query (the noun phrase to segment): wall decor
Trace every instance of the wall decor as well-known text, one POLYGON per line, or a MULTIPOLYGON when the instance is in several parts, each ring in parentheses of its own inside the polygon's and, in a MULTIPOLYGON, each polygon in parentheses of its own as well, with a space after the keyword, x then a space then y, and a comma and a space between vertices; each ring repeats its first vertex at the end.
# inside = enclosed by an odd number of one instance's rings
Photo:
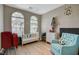
POLYGON ((56 21, 54 16, 52 19, 51 26, 55 26, 56 25, 56 21))
POLYGON ((51 27, 50 32, 55 32, 55 29, 57 25, 57 21, 56 17, 54 17, 52 18, 51 27))
POLYGON ((69 16, 70 15, 72 14, 72 9, 71 5, 65 5, 65 10, 64 14, 69 16))

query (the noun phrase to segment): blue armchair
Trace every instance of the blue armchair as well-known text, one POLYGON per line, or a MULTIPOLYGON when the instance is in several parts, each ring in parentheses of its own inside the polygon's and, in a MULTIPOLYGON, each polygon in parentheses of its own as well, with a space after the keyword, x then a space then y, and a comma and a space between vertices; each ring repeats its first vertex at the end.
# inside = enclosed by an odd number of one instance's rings
POLYGON ((62 43, 54 42, 52 40, 51 46, 51 50, 54 54, 59 55, 74 55, 78 54, 78 44, 79 36, 75 34, 63 33, 62 32, 62 36, 61 39, 62 43), (63 43, 64 43, 64 44, 63 45, 63 43))

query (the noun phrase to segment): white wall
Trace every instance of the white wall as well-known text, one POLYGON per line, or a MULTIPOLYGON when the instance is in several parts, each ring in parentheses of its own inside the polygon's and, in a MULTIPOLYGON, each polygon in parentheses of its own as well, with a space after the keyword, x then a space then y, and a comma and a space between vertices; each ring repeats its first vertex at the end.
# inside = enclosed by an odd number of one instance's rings
MULTIPOLYGON (((3 5, 0 5, 0 34, 3 30, 3 5)), ((0 49, 1 47, 1 34, 0 36, 0 49)))
POLYGON ((44 32, 48 32, 49 31, 49 27, 52 25, 50 25, 52 20, 53 19, 51 18, 56 16, 59 22, 59 26, 57 31, 59 32, 59 28, 79 28, 79 5, 71 5, 72 9, 72 14, 69 16, 65 15, 64 12, 65 6, 62 6, 58 8, 47 13, 42 16, 42 22, 41 26, 42 34, 44 32))

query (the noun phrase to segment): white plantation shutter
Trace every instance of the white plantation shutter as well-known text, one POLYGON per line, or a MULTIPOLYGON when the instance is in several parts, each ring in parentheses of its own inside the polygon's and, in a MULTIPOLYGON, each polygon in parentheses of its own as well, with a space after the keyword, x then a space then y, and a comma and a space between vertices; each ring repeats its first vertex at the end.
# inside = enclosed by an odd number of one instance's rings
POLYGON ((38 27, 38 20, 36 16, 31 16, 30 21, 30 33, 37 33, 38 27))
POLYGON ((24 17, 21 13, 17 12, 14 12, 12 15, 12 20, 11 18, 12 22, 12 33, 17 33, 19 35, 17 36, 22 36, 22 35, 24 32, 24 17))

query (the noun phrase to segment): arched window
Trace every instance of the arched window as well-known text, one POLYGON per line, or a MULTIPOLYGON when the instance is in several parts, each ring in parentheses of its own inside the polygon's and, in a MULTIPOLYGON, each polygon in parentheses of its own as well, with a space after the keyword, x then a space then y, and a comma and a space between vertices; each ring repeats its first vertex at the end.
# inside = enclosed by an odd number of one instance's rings
POLYGON ((22 14, 18 12, 14 12, 13 14, 12 12, 11 22, 12 20, 12 33, 17 33, 18 35, 19 36, 21 37, 23 33, 24 35, 24 18, 23 14, 22 14))
POLYGON ((30 33, 37 33, 38 27, 38 20, 36 16, 31 16, 30 21, 30 33))

